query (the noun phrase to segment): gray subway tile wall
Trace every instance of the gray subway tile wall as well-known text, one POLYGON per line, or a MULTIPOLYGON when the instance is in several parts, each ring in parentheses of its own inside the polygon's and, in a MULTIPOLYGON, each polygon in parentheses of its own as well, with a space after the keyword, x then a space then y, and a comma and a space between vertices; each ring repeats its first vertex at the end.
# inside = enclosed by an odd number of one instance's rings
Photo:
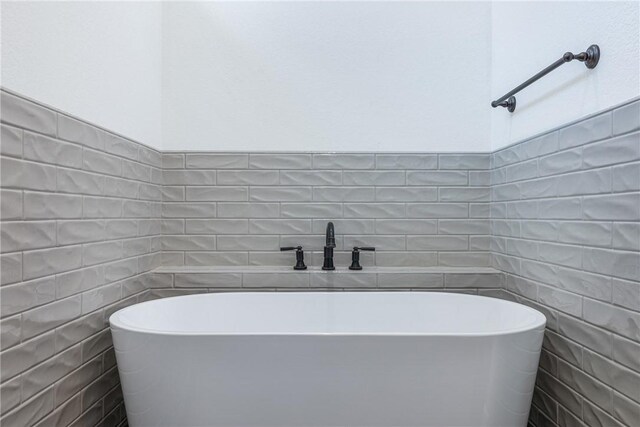
POLYGON ((107 319, 112 312, 140 300, 149 287, 150 273, 161 262, 161 181, 162 155, 156 151, 2 90, 1 95, 2 147, 1 199, 2 215, 0 250, 2 286, 0 290, 2 331, 0 359, 2 404, 0 422, 4 426, 38 426, 95 425, 116 425, 125 419, 125 415, 107 319))
POLYGON ((632 426, 640 416, 640 183, 639 101, 626 105, 491 154, 259 153, 161 153, 42 105, 2 91, 1 288, 2 425, 118 425, 125 417, 107 319, 113 311, 139 301, 183 294, 245 290, 267 291, 367 289, 465 292, 516 300, 537 308, 549 318, 531 416, 532 425, 632 426), (281 245, 305 245, 307 265, 321 266, 325 227, 330 219, 336 224, 336 265, 348 266, 351 245, 375 245, 378 251, 361 255, 365 272, 288 272, 295 256, 278 251, 281 245))
POLYGON ((491 242, 492 266, 506 273, 506 287, 510 298, 542 310, 549 319, 530 419, 534 426, 637 426, 640 418, 640 259, 640 102, 636 101, 591 118, 493 153, 492 158, 491 242))
POLYGON ((362 154, 292 153, 272 154, 250 153, 183 153, 163 154, 164 176, 163 218, 166 264, 193 265, 208 265, 217 252, 233 255, 236 260, 252 265, 289 265, 292 257, 278 253, 279 246, 302 244, 307 252, 309 265, 317 265, 320 261, 326 223, 333 220, 336 225, 338 257, 345 258, 352 245, 376 246, 380 252, 364 258, 368 265, 408 265, 415 261, 415 266, 489 266, 489 245, 471 245, 481 240, 489 241, 490 159, 489 154, 362 154), (420 257, 401 257, 413 251, 433 251, 420 257), (209 237, 207 247, 186 243, 209 237), (385 253, 399 251, 398 257, 387 257, 385 253), (179 247, 175 242, 186 242, 179 247))

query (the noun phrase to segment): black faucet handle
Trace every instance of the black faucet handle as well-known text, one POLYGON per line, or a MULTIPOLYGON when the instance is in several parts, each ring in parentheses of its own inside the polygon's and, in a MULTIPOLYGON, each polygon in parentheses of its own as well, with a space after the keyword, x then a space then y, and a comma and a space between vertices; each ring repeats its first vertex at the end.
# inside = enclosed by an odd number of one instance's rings
POLYGON ((302 246, 291 246, 289 247, 281 247, 280 250, 283 251, 300 250, 302 250, 302 246))
POLYGON ((280 250, 283 251, 288 251, 295 250, 296 252, 296 264, 293 268, 295 269, 293 270, 304 270, 308 269, 304 262, 304 252, 302 246, 292 246, 290 247, 281 247, 280 250))
POLYGON ((353 247, 352 254, 352 262, 349 268, 351 270, 362 270, 362 267, 359 262, 360 256, 360 251, 375 251, 375 247, 353 247))

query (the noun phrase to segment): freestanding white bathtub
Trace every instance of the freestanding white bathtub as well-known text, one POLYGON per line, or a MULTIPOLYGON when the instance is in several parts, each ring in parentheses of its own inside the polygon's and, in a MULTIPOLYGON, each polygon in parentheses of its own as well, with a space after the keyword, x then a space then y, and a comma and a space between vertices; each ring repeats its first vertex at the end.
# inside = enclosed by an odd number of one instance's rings
POLYGON ((459 294, 404 292, 264 293, 197 294, 146 302, 120 310, 110 317, 110 321, 130 427, 155 426, 185 427, 190 426, 483 426, 524 427, 527 421, 545 325, 544 315, 528 307, 499 299, 459 294))

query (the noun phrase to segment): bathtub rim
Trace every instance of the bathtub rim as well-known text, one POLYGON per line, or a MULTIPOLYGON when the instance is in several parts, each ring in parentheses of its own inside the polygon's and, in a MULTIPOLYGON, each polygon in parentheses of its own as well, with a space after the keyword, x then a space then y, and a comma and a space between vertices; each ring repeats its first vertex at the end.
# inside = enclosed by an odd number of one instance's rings
MULTIPOLYGON (((544 330, 547 323, 547 318, 541 311, 520 303, 487 296, 460 293, 442 292, 390 291, 313 291, 285 292, 299 294, 344 294, 348 293, 355 294, 432 294, 452 296, 463 298, 478 298, 486 300, 495 300, 508 305, 517 305, 519 309, 527 311, 535 316, 536 320, 530 324, 518 328, 481 332, 388 332, 206 332, 174 331, 146 328, 125 323, 119 318, 122 312, 135 309, 141 306, 171 299, 186 299, 206 296, 210 297, 231 294, 254 294, 262 292, 248 291, 230 291, 226 292, 190 294, 167 297, 138 303, 123 308, 110 315, 108 321, 110 329, 117 329, 125 331, 164 336, 205 337, 389 337, 491 337, 512 335, 537 330, 544 330)), ((279 294, 271 292, 263 292, 267 294, 279 294)))

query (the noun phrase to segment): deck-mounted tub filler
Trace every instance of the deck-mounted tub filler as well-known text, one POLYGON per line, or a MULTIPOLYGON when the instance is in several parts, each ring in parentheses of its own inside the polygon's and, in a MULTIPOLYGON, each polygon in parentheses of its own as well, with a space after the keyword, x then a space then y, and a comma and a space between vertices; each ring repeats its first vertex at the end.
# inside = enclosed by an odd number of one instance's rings
POLYGON ((266 293, 228 293, 182 296, 141 303, 116 312, 110 320, 130 427, 157 426, 440 426, 486 426, 525 427, 528 417, 546 318, 534 309, 515 303, 492 298, 460 294, 403 292, 342 292, 266 293))

